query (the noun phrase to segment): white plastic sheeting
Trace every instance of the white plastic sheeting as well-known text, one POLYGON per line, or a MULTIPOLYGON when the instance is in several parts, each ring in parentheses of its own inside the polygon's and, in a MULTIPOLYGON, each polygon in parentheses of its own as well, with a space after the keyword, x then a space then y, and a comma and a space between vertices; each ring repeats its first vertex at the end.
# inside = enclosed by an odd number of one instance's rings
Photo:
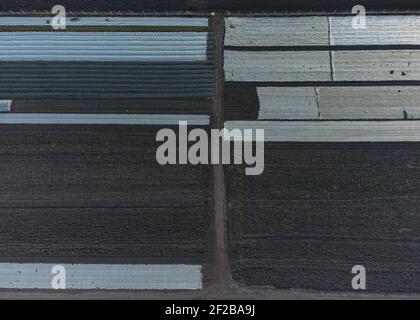
POLYGON ((342 87, 336 86, 334 87, 321 87, 317 88, 320 114, 320 118, 329 120, 338 119, 362 119, 366 120, 383 119, 420 119, 420 91, 418 86, 346 86, 342 87))
POLYGON ((11 110, 12 100, 0 100, 0 112, 9 112, 11 110))
POLYGON ((420 119, 420 89, 416 86, 336 86, 330 87, 257 87, 260 106, 258 116, 258 120, 308 120, 312 119, 335 120, 347 120, 420 119))
POLYGON ((154 114, 66 114, 44 113, 0 113, 0 124, 89 124, 93 125, 98 124, 116 124, 139 125, 178 125, 180 121, 186 121, 191 125, 209 125, 209 116, 205 115, 176 115, 154 114))
MULTIPOLYGON (((398 121, 316 121, 229 121, 225 122, 226 129, 231 130, 235 128, 242 130, 247 129, 264 129, 264 141, 269 142, 403 142, 407 141, 420 142, 420 121, 406 121, 402 120, 398 121)), ((232 139, 237 138, 242 138, 232 134, 232 139)), ((255 132, 251 137, 255 140, 255 132)))
POLYGON ((198 62, 207 60, 207 32, 93 32, 0 32, 0 61, 121 61, 149 62, 154 61, 160 62, 165 61, 194 61, 198 62))
POLYGON ((366 45, 370 46, 377 45, 420 45, 420 15, 366 15, 366 28, 353 28, 353 21, 359 18, 352 15, 348 16, 322 16, 280 17, 230 17, 225 19, 226 32, 225 41, 225 46, 312 46, 343 46, 366 45))
POLYGON ((385 16, 376 16, 366 15, 366 28, 352 28, 352 22, 355 16, 345 16, 329 17, 330 23, 331 45, 343 45, 347 46, 362 45, 420 45, 420 16, 413 15, 385 16))
POLYGON ((318 119, 318 112, 316 88, 312 87, 258 87, 257 91, 260 107, 258 115, 258 119, 262 120, 273 119, 291 120, 294 119, 318 119))
POLYGON ((225 19, 225 46, 303 46, 307 45, 326 46, 329 44, 328 31, 328 22, 327 17, 277 17, 273 18, 257 17, 231 17, 225 19))
POLYGON ((294 81, 298 82, 307 81, 331 81, 330 55, 328 51, 235 51, 225 50, 225 79, 228 81, 271 81, 290 82, 294 81))
MULTIPOLYGON (((72 264, 22 263, 0 263, 0 288, 11 289, 57 289, 58 279, 65 279, 65 289, 126 289, 130 290, 139 289, 202 289, 201 265, 151 265, 129 264, 72 264), (54 266, 59 268, 53 269, 54 266)), ((64 286, 64 280, 60 284, 64 286)))
POLYGON ((391 81, 420 80, 420 50, 357 50, 355 51, 352 50, 348 51, 333 51, 332 56, 333 76, 335 81, 391 81))

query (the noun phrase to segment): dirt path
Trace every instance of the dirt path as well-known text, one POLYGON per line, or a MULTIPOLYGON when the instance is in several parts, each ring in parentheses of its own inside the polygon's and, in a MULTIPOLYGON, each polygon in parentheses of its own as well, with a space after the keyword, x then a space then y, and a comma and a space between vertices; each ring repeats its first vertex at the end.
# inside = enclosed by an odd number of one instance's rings
MULTIPOLYGON (((226 197, 223 165, 221 159, 222 154, 221 150, 222 147, 220 143, 219 154, 219 165, 212 165, 212 176, 213 218, 210 225, 209 244, 210 248, 211 262, 207 271, 207 278, 205 282, 205 290, 211 291, 231 287, 232 283, 227 252, 226 227, 226 197)), ((224 22, 223 15, 215 15, 210 18, 210 25, 213 33, 214 45, 214 90, 211 128, 220 129, 224 127, 223 112, 223 92, 224 86, 223 63, 224 22)))

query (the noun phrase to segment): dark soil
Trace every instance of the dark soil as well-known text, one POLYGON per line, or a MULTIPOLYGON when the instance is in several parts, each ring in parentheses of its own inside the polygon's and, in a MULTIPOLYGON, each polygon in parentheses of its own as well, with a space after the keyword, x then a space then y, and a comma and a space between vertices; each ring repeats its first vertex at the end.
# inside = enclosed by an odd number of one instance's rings
POLYGON ((157 128, 149 126, 74 126, 70 125, 50 126, 16 126, 2 125, 0 139, 0 246, 0 260, 11 262, 24 260, 41 261, 51 258, 75 261, 100 261, 104 259, 131 261, 146 261, 178 263, 183 262, 201 263, 206 260, 207 234, 211 204, 210 185, 210 170, 208 166, 173 165, 161 166, 155 160, 158 143, 155 139, 157 128))
POLYGON ((382 144, 266 144, 265 159, 265 170, 261 176, 245 176, 243 166, 230 166, 227 171, 229 248, 233 275, 238 284, 249 286, 270 286, 278 288, 294 288, 330 291, 351 291, 352 265, 363 264, 367 272, 367 292, 420 292, 420 217, 419 213, 420 163, 420 143, 382 144))
MULTIPOLYGON (((59 3, 66 7, 67 11, 131 11, 156 11, 177 10, 198 11, 209 10, 252 11, 319 10, 332 11, 337 9, 349 11, 354 5, 363 4, 369 9, 394 9, 419 8, 420 5, 417 0, 365 0, 362 2, 355 0, 343 0, 339 1, 329 0, 261 0, 257 1, 253 0, 122 0, 109 0, 105 1, 101 0, 63 0, 59 3)), ((40 10, 45 10, 50 11, 53 6, 57 4, 55 0, 20 0, 12 1, 0 0, 0 10, 4 11, 13 10, 19 11, 40 10)))

